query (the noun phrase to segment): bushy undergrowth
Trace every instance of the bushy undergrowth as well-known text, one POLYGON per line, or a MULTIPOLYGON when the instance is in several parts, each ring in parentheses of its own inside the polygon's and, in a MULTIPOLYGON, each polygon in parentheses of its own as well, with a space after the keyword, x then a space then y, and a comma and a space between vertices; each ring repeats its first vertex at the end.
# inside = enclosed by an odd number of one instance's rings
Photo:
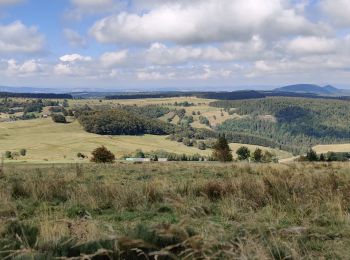
POLYGON ((204 163, 120 164, 98 165, 20 166, 6 166, 0 183, 0 258, 35 259, 48 259, 58 257, 77 259, 207 259, 290 259, 311 258, 346 259, 350 243, 350 217, 350 165, 346 163, 332 164, 320 163, 316 164, 264 165, 204 163))

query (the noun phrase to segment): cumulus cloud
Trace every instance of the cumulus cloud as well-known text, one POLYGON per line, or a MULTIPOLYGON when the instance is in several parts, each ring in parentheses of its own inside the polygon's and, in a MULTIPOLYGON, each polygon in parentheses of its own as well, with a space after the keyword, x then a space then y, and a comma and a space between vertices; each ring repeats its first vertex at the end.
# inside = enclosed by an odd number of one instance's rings
POLYGON ((126 12, 104 18, 96 22, 92 27, 90 32, 99 42, 108 43, 133 42, 137 43, 158 42, 169 41, 184 44, 234 40, 246 40, 257 34, 264 35, 271 37, 277 37, 283 34, 313 34, 320 33, 323 29, 319 25, 311 23, 304 17, 300 15, 292 7, 282 4, 286 1, 280 0, 268 0, 264 1, 246 0, 208 0, 204 1, 194 1, 190 4, 183 1, 165 1, 162 5, 161 3, 147 12, 140 14, 126 12))
POLYGON ((254 35, 251 39, 245 42, 233 41, 228 42, 215 46, 210 45, 193 47, 195 46, 175 46, 169 47, 161 42, 154 43, 146 50, 144 55, 146 60, 150 63, 160 65, 179 64, 189 62, 222 62, 243 61, 253 60, 259 57, 260 58, 268 56, 269 52, 266 47, 266 43, 258 36, 254 35))
POLYGON ((32 26, 28 27, 18 20, 14 22, 6 25, 0 24, 0 53, 37 53, 43 50, 45 39, 43 35, 39 33, 37 27, 32 26))
MULTIPOLYGON (((19 21, 8 24, 0 24, 0 74, 13 78, 16 72, 27 77, 52 76, 56 79, 69 79, 64 82, 79 82, 80 85, 110 82, 111 85, 125 80, 142 85, 157 86, 173 82, 173 86, 188 82, 200 82, 207 87, 211 81, 216 86, 226 81, 228 85, 239 84, 266 84, 288 80, 308 81, 304 79, 315 79, 315 83, 323 77, 337 80, 350 80, 350 36, 343 36, 348 33, 350 6, 349 0, 263 0, 121 0, 69 0, 65 15, 75 19, 83 19, 90 15, 86 22, 92 22, 88 32, 97 42, 87 48, 89 38, 77 31, 67 28, 63 30, 63 36, 74 50, 53 59, 37 60, 28 58, 28 54, 35 54, 43 50, 45 39, 39 32, 38 28, 25 25, 19 21), (87 54, 90 49, 101 54, 87 54)), ((0 6, 19 2, 15 0, 0 0, 0 6)), ((85 20, 82 26, 86 26, 85 20)))
POLYGON ((231 53, 227 52, 226 53, 214 47, 207 47, 203 48, 197 47, 198 48, 190 47, 185 47, 179 46, 170 48, 163 44, 159 43, 153 43, 150 47, 145 54, 147 61, 153 64, 157 64, 162 65, 170 64, 183 63, 188 61, 205 60, 220 61, 231 60, 233 57, 231 53))
POLYGON ((112 67, 119 64, 123 63, 126 59, 128 55, 128 50, 121 50, 123 51, 115 52, 108 52, 103 54, 100 58, 100 60, 103 66, 106 67, 112 67))
POLYGON ((348 0, 321 0, 320 4, 323 12, 329 17, 334 24, 345 27, 350 26, 350 1, 348 0))
POLYGON ((60 61, 64 62, 68 62, 85 61, 90 61, 93 59, 89 56, 83 56, 79 54, 69 54, 62 56, 60 58, 59 57, 60 61))
POLYGON ((97 57, 84 56, 76 53, 72 54, 68 54, 64 55, 59 58, 59 62, 53 66, 53 71, 55 75, 62 76, 76 77, 97 78, 113 78, 119 75, 119 71, 115 67, 119 65, 127 63, 128 50, 123 50, 116 52, 107 52, 97 57))
POLYGON ((73 30, 67 28, 63 30, 63 33, 65 37, 68 41, 69 44, 74 47, 85 47, 87 46, 87 42, 86 38, 82 36, 77 32, 73 30))
POLYGON ((35 75, 42 72, 43 66, 40 62, 41 61, 33 59, 29 60, 26 60, 22 62, 20 62, 14 59, 10 59, 8 60, 2 60, 1 62, 3 66, 2 66, 4 70, 3 71, 7 76, 26 77, 30 76, 35 75))
POLYGON ((288 51, 298 54, 328 54, 334 52, 337 48, 337 43, 335 39, 331 39, 316 37, 297 37, 297 38, 291 41, 287 46, 288 51))

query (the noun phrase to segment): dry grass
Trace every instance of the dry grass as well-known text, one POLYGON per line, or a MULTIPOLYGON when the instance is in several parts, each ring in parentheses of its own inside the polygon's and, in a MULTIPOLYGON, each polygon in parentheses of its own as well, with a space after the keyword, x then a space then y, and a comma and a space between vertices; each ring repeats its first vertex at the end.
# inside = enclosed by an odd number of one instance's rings
POLYGON ((330 145, 318 145, 313 148, 316 152, 320 154, 320 153, 335 152, 350 152, 350 144, 332 144, 330 145))
MULTIPOLYGON (((58 246, 69 248, 79 245, 76 254, 105 254, 125 259, 143 255, 175 255, 180 258, 241 259, 304 259, 316 258, 343 259, 347 257, 350 244, 350 232, 349 203, 350 189, 350 164, 292 164, 288 165, 266 164, 214 164, 174 163, 133 165, 120 163, 113 165, 93 165, 21 166, 7 165, 0 183, 0 255, 4 245, 13 235, 8 227, 12 223, 19 223, 24 231, 16 236, 23 239, 17 242, 35 255, 50 252, 56 256, 65 254, 54 249, 58 246), (29 245, 23 243, 24 236, 32 237, 36 228, 39 234, 35 236, 36 243, 29 245), (105 248, 111 251, 100 251, 105 248)), ((24 251, 14 251, 18 255, 24 251)))
POLYGON ((119 157, 126 154, 134 153, 137 149, 141 149, 146 152, 162 149, 171 153, 188 154, 193 154, 198 153, 202 155, 211 155, 210 150, 202 151, 194 147, 188 147, 180 143, 170 141, 166 139, 166 136, 155 136, 151 135, 137 136, 102 136, 85 132, 77 121, 70 124, 56 124, 50 119, 36 119, 38 120, 20 121, 9 123, 0 123, 0 140, 1 142, 0 153, 7 151, 18 151, 21 149, 27 149, 27 156, 19 159, 19 161, 39 162, 43 163, 48 162, 80 162, 76 155, 79 152, 88 155, 98 146, 104 145, 119 157))
MULTIPOLYGON (((211 155, 211 150, 202 151, 194 147, 188 147, 180 143, 167 140, 165 136, 155 136, 151 135, 137 136, 102 136, 85 132, 77 121, 70 124, 56 124, 50 119, 36 119, 38 120, 20 121, 9 123, 0 123, 0 140, 1 142, 0 153, 7 151, 18 151, 21 149, 27 149, 27 155, 11 162, 20 162, 25 161, 37 163, 69 163, 81 162, 77 157, 78 152, 88 155, 98 146, 104 145, 119 157, 124 155, 133 153, 138 149, 148 152, 161 149, 171 153, 186 154, 191 155, 197 153, 206 156, 211 155)), ((264 149, 270 150, 283 158, 290 157, 289 153, 273 149, 263 148, 264 149)), ((235 152, 241 144, 232 144, 232 148, 235 152)), ((249 146, 250 148, 254 149, 258 146, 249 146)))

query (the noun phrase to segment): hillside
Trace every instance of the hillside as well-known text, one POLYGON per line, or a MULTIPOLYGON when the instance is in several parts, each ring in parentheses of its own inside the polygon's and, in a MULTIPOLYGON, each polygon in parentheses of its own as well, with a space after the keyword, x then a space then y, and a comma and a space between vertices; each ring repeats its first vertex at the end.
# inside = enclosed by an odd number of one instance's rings
MULTIPOLYGON (((69 124, 56 124, 50 119, 35 119, 37 120, 20 121, 5 123, 0 123, 0 153, 7 151, 17 152, 21 149, 27 149, 27 155, 17 160, 12 160, 8 162, 16 162, 57 163, 65 163, 88 162, 88 160, 82 161, 77 158, 77 153, 82 153, 89 156, 92 150, 102 145, 108 148, 120 159, 123 155, 135 153, 136 150, 141 149, 145 152, 163 150, 170 153, 185 154, 190 155, 199 154, 205 156, 211 155, 211 149, 200 150, 195 147, 189 147, 177 142, 167 140, 166 136, 145 135, 133 136, 104 136, 88 133, 76 122, 69 124)), ((281 158, 286 158, 291 156, 289 153, 269 148, 259 147, 263 150, 268 150, 274 153, 281 158)), ((241 145, 237 144, 231 144, 231 148, 235 151, 241 145)), ((253 150, 259 146, 249 146, 253 150)))
POLYGON ((241 116, 241 118, 228 120, 219 126, 218 130, 222 132, 235 133, 239 133, 267 139, 269 146, 279 147, 292 152, 296 154, 305 152, 308 148, 318 144, 325 144, 348 143, 350 140, 350 102, 346 101, 318 99, 290 98, 280 98, 275 98, 235 101, 220 101, 212 102, 211 105, 235 112, 241 116))
POLYGON ((309 93, 321 95, 326 95, 341 94, 342 90, 339 89, 329 85, 322 87, 317 85, 309 84, 297 84, 295 85, 291 85, 275 89, 274 90, 274 91, 283 92, 303 93, 309 93))

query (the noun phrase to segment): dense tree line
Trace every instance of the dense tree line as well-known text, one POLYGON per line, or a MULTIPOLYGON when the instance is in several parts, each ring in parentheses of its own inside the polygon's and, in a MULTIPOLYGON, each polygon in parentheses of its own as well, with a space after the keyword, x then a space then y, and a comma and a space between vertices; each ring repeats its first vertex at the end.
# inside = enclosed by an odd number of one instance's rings
POLYGON ((177 106, 188 107, 195 106, 195 104, 187 101, 183 101, 185 102, 174 102, 174 104, 172 105, 177 106))
POLYGON ((99 134, 104 135, 135 135, 148 134, 161 135, 168 134, 174 132, 174 127, 170 124, 164 122, 160 120, 147 118, 143 116, 132 113, 122 109, 110 109, 112 110, 96 111, 86 111, 79 114, 78 119, 81 124, 87 132, 99 134))
POLYGON ((250 143, 262 145, 261 141, 265 140, 269 146, 282 148, 296 153, 305 152, 307 148, 319 143, 338 143, 350 141, 350 102, 346 101, 318 99, 290 98, 269 98, 265 99, 234 101, 218 101, 210 103, 213 106, 222 107, 228 110, 235 108, 235 112, 243 116, 241 119, 236 119, 228 120, 217 128, 221 132, 239 133, 248 136, 257 136, 263 139, 246 142, 250 143), (275 120, 266 119, 266 115, 273 116, 275 120))
POLYGON ((209 99, 232 100, 248 99, 257 98, 263 98, 267 96, 257 91, 235 91, 233 92, 172 92, 150 93, 130 93, 118 95, 113 95, 104 97, 108 100, 119 99, 135 99, 158 98, 162 98, 183 97, 195 97, 209 99))
POLYGON ((62 94, 44 93, 18 93, 4 92, 0 92, 0 98, 8 97, 15 98, 36 98, 43 99, 73 99, 72 95, 68 94, 62 94))
POLYGON ((18 112, 30 113, 35 112, 41 112, 44 107, 51 106, 59 106, 59 101, 47 100, 38 99, 34 100, 28 100, 22 101, 10 99, 5 97, 0 102, 0 112, 3 113, 7 113, 12 114, 18 112))
POLYGON ((341 152, 335 153, 337 152, 329 152, 325 154, 323 153, 322 152, 319 156, 313 149, 309 149, 306 154, 305 156, 301 156, 299 159, 299 161, 319 162, 336 162, 336 161, 340 162, 349 161, 350 159, 350 153, 341 152))
POLYGON ((229 100, 236 100, 257 99, 271 97, 290 97, 301 98, 324 99, 349 100, 350 97, 346 97, 338 96, 340 97, 326 96, 322 96, 310 93, 298 93, 279 91, 261 91, 248 90, 244 91, 222 92, 162 92, 128 93, 108 96, 104 97, 108 100, 119 99, 134 99, 157 98, 162 98, 185 97, 195 97, 208 99, 229 100))
POLYGON ((157 105, 135 106, 127 106, 123 105, 118 107, 118 108, 138 115, 141 115, 148 118, 158 118, 163 116, 171 111, 168 107, 161 106, 157 105))

